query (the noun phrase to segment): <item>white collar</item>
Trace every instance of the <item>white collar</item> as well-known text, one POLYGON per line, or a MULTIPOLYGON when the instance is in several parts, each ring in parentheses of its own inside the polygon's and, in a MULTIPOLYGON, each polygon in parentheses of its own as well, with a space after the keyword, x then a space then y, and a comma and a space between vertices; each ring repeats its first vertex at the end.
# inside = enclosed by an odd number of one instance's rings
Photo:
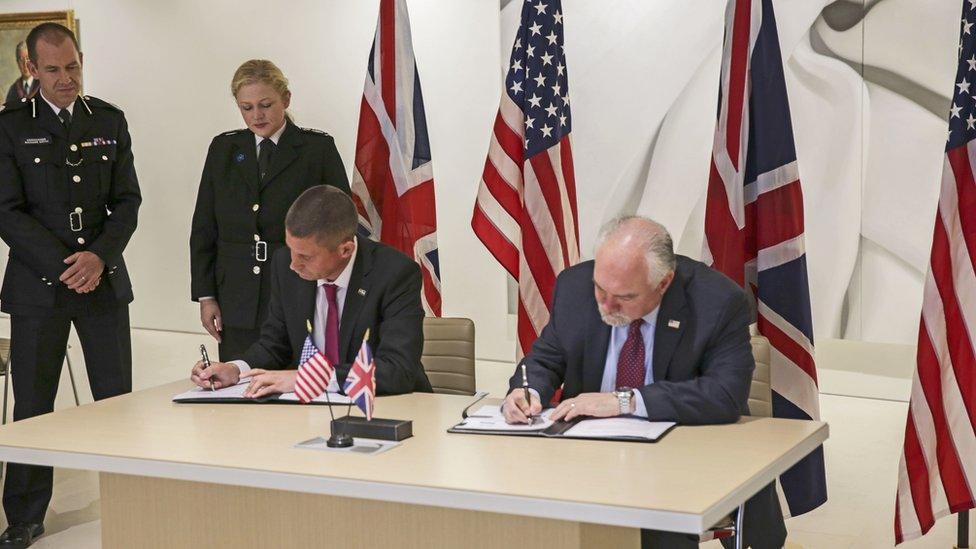
MULTIPOLYGON (((287 125, 287 121, 285 121, 279 129, 273 134, 269 138, 276 146, 287 125)), ((260 145, 264 138, 254 134, 256 146, 260 146, 260 145)))
POLYGON ((27 76, 29 77, 25 80, 26 79, 21 79, 21 83, 26 83, 28 87, 32 86, 34 81, 34 77, 32 76, 27 76))
POLYGON ((336 279, 330 282, 324 279, 317 279, 317 285, 320 286, 331 283, 342 289, 348 288, 353 268, 358 252, 358 237, 354 236, 353 241, 355 245, 354 250, 347 265, 336 279))
MULTIPOLYGON (((58 115, 62 107, 59 107, 50 101, 44 96, 43 92, 38 93, 42 98, 51 108, 55 114, 58 115)), ((73 101, 65 108, 68 110, 69 114, 73 115, 73 109, 75 101, 73 101)))

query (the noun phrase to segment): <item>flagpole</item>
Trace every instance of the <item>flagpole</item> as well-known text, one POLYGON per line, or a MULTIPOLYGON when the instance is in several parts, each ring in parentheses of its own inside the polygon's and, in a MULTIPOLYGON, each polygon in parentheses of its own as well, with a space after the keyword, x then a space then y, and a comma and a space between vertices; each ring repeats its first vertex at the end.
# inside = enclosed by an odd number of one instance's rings
MULTIPOLYGON (((330 437, 326 442, 328 447, 337 448, 349 447, 353 445, 352 439, 346 435, 338 435, 334 433, 332 428, 335 424, 335 418, 329 394, 328 386, 326 386, 325 393, 327 404, 332 422, 330 424, 330 437)), ((312 325, 310 320, 306 320, 307 329, 310 337, 312 333, 312 325)), ((334 368, 334 364, 330 366, 334 368)))
POLYGON ((968 542, 969 536, 969 514, 968 510, 964 510, 957 513, 957 543, 955 547, 957 549, 968 549, 970 546, 968 542))

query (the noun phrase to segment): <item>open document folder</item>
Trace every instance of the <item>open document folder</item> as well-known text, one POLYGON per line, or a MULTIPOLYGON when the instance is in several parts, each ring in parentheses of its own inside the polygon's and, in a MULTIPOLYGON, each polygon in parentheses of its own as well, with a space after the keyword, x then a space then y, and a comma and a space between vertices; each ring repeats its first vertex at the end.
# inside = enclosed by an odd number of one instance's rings
MULTIPOLYGON (((235 385, 213 391, 208 388, 197 387, 173 397, 171 401, 179 403, 222 403, 299 404, 300 402, 294 392, 280 393, 271 394, 257 399, 244 397, 244 393, 249 383, 250 379, 243 379, 235 385)), ((352 401, 348 396, 336 393, 323 393, 308 404, 348 404, 352 401)))
POLYGON ((447 432, 454 433, 536 436, 564 438, 651 442, 657 441, 676 425, 674 422, 654 422, 641 418, 628 416, 607 418, 595 418, 581 417, 568 422, 553 422, 549 417, 554 409, 544 410, 541 415, 534 418, 532 424, 508 424, 505 420, 499 405, 484 405, 447 432))

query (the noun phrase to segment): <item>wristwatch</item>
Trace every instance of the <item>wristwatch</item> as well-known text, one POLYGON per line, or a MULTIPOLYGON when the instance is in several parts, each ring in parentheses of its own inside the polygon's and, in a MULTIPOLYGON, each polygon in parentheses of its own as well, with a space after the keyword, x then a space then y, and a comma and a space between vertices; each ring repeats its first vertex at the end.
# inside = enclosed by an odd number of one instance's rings
POLYGON ((621 387, 614 391, 614 394, 617 398, 619 406, 619 415, 628 415, 634 413, 633 389, 626 387, 621 387))

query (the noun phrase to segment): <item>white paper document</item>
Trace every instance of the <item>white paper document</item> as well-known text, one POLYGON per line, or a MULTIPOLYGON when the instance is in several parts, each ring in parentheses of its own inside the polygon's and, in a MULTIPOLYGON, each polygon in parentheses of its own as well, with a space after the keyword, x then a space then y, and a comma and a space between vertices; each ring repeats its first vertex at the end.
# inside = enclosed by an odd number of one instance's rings
POLYGON ((651 440, 656 440, 675 424, 674 422, 652 422, 642 418, 626 417, 615 417, 613 418, 599 418, 587 419, 578 423, 564 432, 562 436, 580 438, 635 438, 651 440))
MULTIPOLYGON (((213 391, 208 388, 197 387, 173 397, 172 401, 211 399, 244 398, 244 393, 250 381, 249 379, 243 379, 235 385, 213 391)), ((351 402, 350 397, 337 393, 324 393, 311 402, 320 403, 346 404, 351 402)), ((280 394, 277 400, 288 402, 298 402, 298 396, 293 392, 289 392, 280 394)))
POLYGON ((553 422, 549 417, 553 409, 544 410, 541 415, 534 419, 533 424, 508 424, 505 420, 499 405, 484 405, 467 417, 458 427, 471 430, 500 431, 539 431, 544 430, 552 426, 553 422))

